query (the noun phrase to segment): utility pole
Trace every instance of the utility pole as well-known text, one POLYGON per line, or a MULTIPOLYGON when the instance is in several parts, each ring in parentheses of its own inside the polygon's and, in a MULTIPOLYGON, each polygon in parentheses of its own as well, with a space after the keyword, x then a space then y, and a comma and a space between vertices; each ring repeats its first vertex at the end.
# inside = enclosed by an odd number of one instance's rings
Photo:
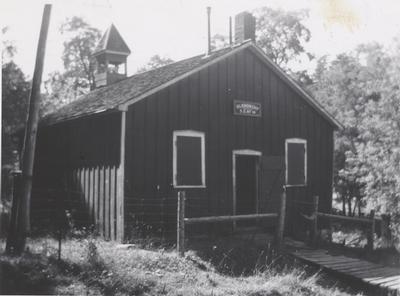
POLYGON ((44 61, 46 43, 51 11, 51 4, 45 4, 44 9, 38 45, 35 65, 29 101, 29 111, 26 126, 22 156, 22 172, 21 205, 17 231, 18 233, 15 248, 15 253, 22 253, 25 248, 26 240, 27 237, 30 232, 30 217, 31 195, 33 172, 34 158, 39 117, 40 103, 40 91, 42 76, 44 61))

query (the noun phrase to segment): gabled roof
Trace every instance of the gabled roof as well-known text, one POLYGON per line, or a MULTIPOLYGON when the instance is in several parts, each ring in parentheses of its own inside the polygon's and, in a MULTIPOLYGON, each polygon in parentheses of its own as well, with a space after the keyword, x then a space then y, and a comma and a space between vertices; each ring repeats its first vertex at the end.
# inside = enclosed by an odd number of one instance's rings
POLYGON ((134 75, 108 86, 96 89, 82 96, 76 100, 60 108, 54 112, 46 116, 42 120, 42 124, 50 124, 74 118, 102 112, 113 109, 117 109, 121 105, 148 92, 166 84, 174 79, 215 60, 219 57, 223 56, 232 51, 230 47, 215 52, 207 58, 203 54, 183 60, 152 70, 134 75))
POLYGON ((118 31, 114 25, 115 24, 111 24, 111 25, 107 30, 102 37, 93 54, 95 56, 101 53, 106 51, 111 52, 124 54, 128 56, 131 52, 129 48, 118 31))
POLYGON ((225 48, 214 52, 208 56, 200 55, 173 63, 156 69, 135 75, 118 82, 105 87, 94 90, 71 103, 62 107, 54 112, 44 117, 40 123, 47 125, 62 121, 93 114, 115 110, 125 110, 128 106, 137 102, 164 88, 175 83, 228 56, 244 49, 248 48, 253 52, 273 71, 282 79, 314 109, 336 128, 341 127, 341 124, 331 115, 314 99, 308 94, 288 75, 270 60, 257 46, 250 42, 245 42, 238 46, 225 48))

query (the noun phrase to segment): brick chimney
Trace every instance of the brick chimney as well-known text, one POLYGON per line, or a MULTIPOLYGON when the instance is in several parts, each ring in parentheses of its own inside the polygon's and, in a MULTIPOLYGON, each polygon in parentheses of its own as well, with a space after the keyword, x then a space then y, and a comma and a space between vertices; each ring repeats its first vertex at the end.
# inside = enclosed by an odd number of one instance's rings
POLYGON ((239 44, 249 39, 253 41, 254 43, 255 39, 256 20, 255 18, 252 14, 246 11, 240 13, 235 16, 235 44, 239 44))

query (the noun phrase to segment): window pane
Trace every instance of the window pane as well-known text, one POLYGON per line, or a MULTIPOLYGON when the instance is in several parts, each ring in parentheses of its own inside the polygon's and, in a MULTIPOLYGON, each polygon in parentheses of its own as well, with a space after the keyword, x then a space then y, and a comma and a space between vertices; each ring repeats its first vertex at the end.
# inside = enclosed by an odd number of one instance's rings
POLYGON ((288 143, 287 148, 288 162, 287 166, 288 174, 288 185, 301 185, 305 184, 305 143, 288 143))
POLYGON ((177 136, 177 185, 202 185, 202 177, 201 154, 201 137, 193 137, 177 136))

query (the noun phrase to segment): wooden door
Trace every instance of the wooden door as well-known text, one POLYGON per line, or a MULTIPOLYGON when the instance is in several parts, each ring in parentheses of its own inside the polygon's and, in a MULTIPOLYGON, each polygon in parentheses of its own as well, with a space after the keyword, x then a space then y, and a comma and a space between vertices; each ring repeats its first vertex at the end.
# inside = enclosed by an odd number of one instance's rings
POLYGON ((283 188, 285 176, 284 172, 285 170, 285 162, 283 156, 262 156, 260 164, 260 172, 261 170, 260 179, 260 197, 259 201, 260 205, 260 212, 263 213, 277 212, 279 208, 280 198, 283 188))
MULTIPOLYGON (((257 213, 258 203, 258 196, 259 192, 258 187, 258 175, 259 171, 258 166, 259 160, 259 156, 255 155, 236 155, 236 178, 235 182, 236 194, 236 214, 239 215, 253 214, 257 213)), ((236 224, 240 227, 247 226, 253 226, 255 225, 254 221, 243 221, 236 224)))

